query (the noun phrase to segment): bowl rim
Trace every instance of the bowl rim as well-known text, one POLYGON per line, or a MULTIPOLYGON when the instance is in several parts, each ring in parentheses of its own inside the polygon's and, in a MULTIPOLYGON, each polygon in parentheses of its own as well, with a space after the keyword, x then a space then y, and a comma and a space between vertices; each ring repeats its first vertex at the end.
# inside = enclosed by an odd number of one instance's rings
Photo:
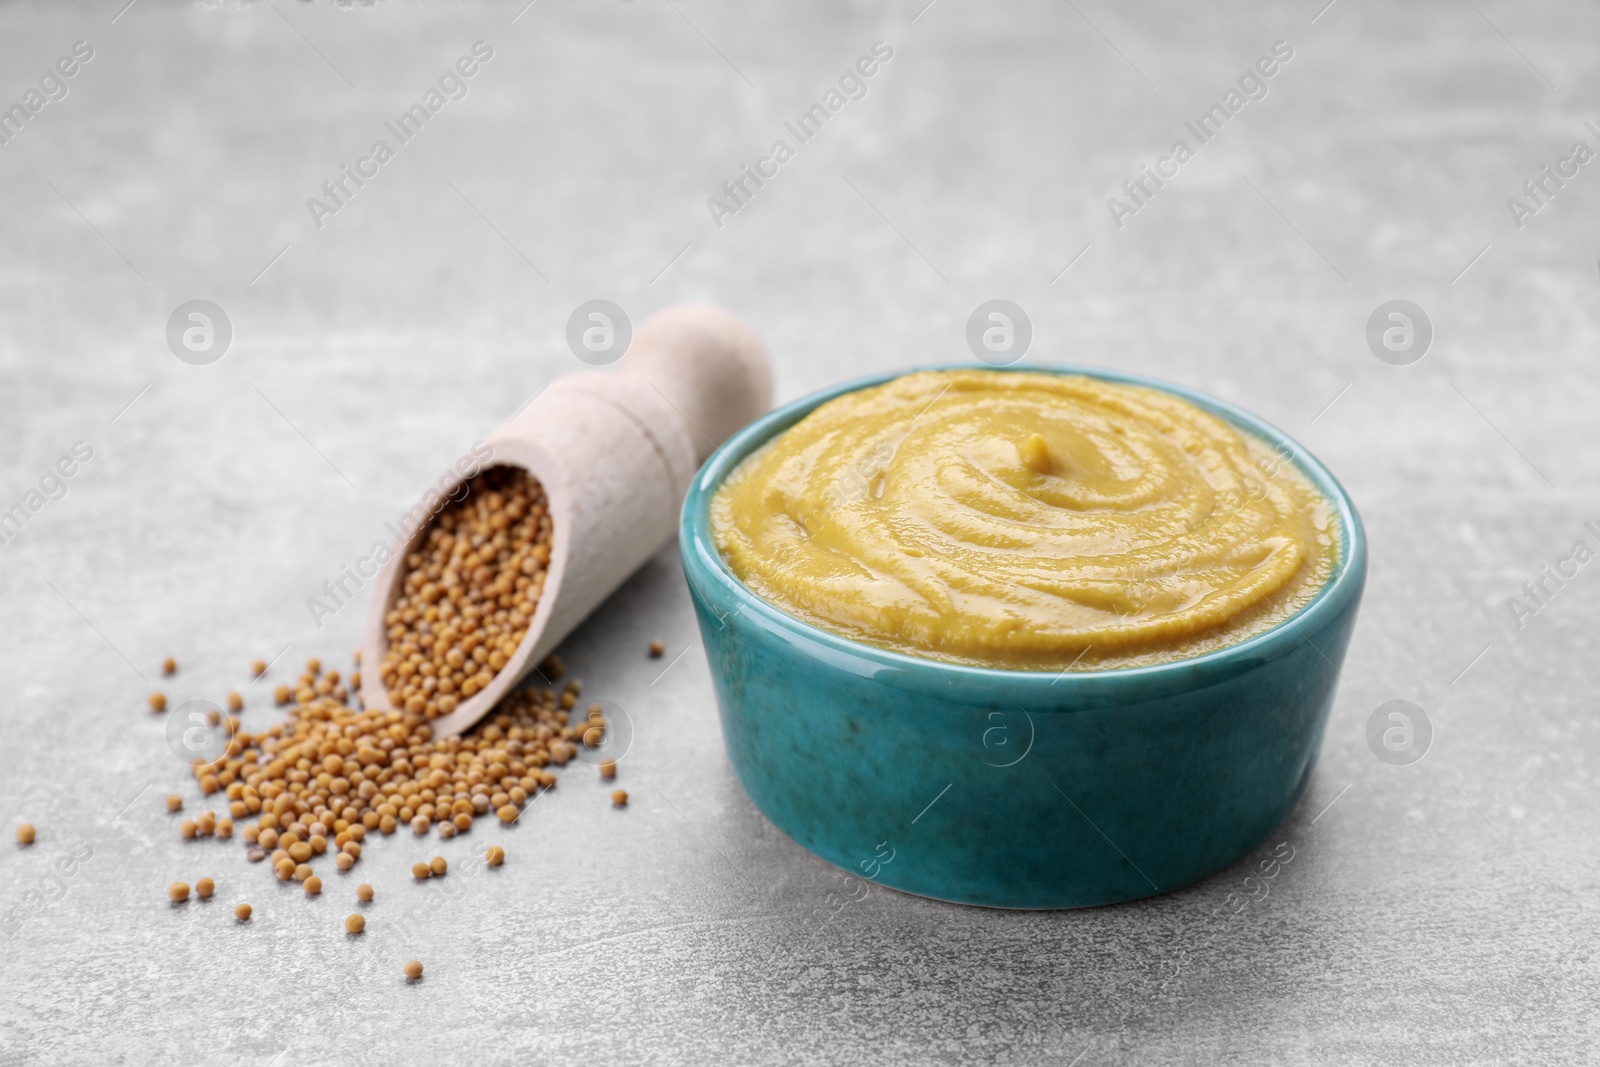
POLYGON ((736 432, 711 453, 692 481, 680 513, 680 552, 692 591, 698 578, 710 578, 728 595, 768 624, 840 657, 862 661, 867 666, 901 672, 937 671, 945 680, 985 686, 1049 685, 1065 680, 1079 686, 1115 686, 1135 682, 1192 684, 1196 675, 1276 658, 1311 640, 1302 629, 1309 620, 1317 633, 1336 617, 1359 595, 1365 579, 1367 547, 1363 524, 1348 493, 1330 471, 1302 444, 1269 422, 1233 404, 1187 386, 1136 373, 1078 364, 1023 362, 1000 366, 979 362, 921 364, 863 376, 817 390, 770 411, 736 432), (710 500, 727 476, 747 457, 828 400, 918 372, 967 370, 1043 373, 1080 376, 1155 389, 1184 399, 1273 445, 1289 447, 1292 461, 1330 502, 1341 526, 1340 557, 1331 576, 1306 604, 1290 616, 1245 640, 1200 654, 1156 664, 1087 671, 980 667, 885 649, 829 631, 797 617, 759 596, 732 572, 710 536, 710 500))

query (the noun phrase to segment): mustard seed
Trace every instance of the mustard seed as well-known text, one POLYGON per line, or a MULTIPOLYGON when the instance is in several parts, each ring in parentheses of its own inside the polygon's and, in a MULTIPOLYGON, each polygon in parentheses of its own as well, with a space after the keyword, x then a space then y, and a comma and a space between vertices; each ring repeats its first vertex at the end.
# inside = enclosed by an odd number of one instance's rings
POLYGON ((225 840, 231 839, 234 828, 234 824, 231 819, 223 818, 216 823, 215 830, 215 834, 218 839, 225 840))
POLYGON ((238 712, 242 710, 244 706, 244 702, 242 696, 237 692, 229 692, 226 697, 226 701, 228 709, 233 712, 238 712))
POLYGON ((448 867, 447 863, 442 857, 436 856, 431 860, 429 865, 432 875, 436 876, 442 876, 446 874, 448 867))
POLYGON ((167 708, 167 699, 164 693, 156 692, 150 695, 148 703, 152 711, 157 713, 164 712, 167 708))
POLYGON ((166 805, 168 812, 176 812, 181 810, 183 806, 183 801, 180 795, 172 794, 166 798, 166 805))
POLYGON ((485 855, 486 861, 489 866, 499 866, 503 864, 505 857, 505 852, 503 848, 499 846, 490 846, 487 850, 485 855))
POLYGON ((208 899, 213 895, 215 888, 214 880, 208 877, 203 877, 196 882, 195 890, 196 894, 202 899, 208 899))
POLYGON ((431 824, 427 815, 417 815, 411 821, 411 828, 415 834, 424 835, 428 832, 431 824))
POLYGON ((235 915, 237 920, 241 922, 248 921, 251 917, 253 909, 251 905, 247 903, 240 903, 235 909, 235 915))
POLYGON ((665 646, 663 642, 657 640, 651 642, 649 646, 649 655, 653 658, 659 658, 664 655, 665 650, 665 646))
POLYGON ((251 667, 251 673, 252 677, 258 678, 266 673, 267 669, 267 665, 266 661, 257 659, 252 662, 251 667))
POLYGON ((309 875, 304 881, 303 885, 305 893, 309 896, 313 896, 319 894, 322 888, 322 883, 320 877, 313 875, 309 875))
MULTIPOLYGON (((222 757, 192 770, 204 794, 223 795, 224 819, 210 811, 191 821, 193 836, 225 836, 236 827, 255 863, 267 858, 278 879, 308 881, 315 857, 332 849, 337 869, 347 872, 362 855, 360 842, 370 830, 393 834, 403 824, 422 830, 439 827, 441 837, 469 831, 475 818, 491 815, 513 823, 536 792, 556 785, 554 769, 575 759, 584 731, 608 729, 602 706, 587 706, 584 714, 560 708, 576 700, 577 680, 560 690, 522 688, 513 692, 488 716, 462 737, 435 737, 425 714, 402 711, 373 711, 350 706, 348 695, 333 691, 334 671, 299 677, 300 701, 281 722, 251 734, 229 715, 233 735, 222 757)), ((457 627, 463 672, 484 670, 490 652, 512 652, 492 647, 492 634, 461 619, 457 627)), ((419 637, 441 632, 440 599, 413 615, 419 637)), ((489 547, 503 527, 474 548, 489 547)), ((485 670, 482 685, 493 679, 485 670)))
POLYGON ((180 824, 180 835, 186 839, 194 839, 197 835, 198 829, 195 820, 185 819, 180 824))
POLYGON ((611 798, 613 805, 618 807, 625 806, 628 801, 628 793, 624 790, 616 790, 611 794, 611 798))
POLYGON ((281 706, 289 703, 291 698, 291 692, 288 686, 284 685, 279 685, 274 692, 274 699, 276 704, 281 706))
POLYGON ((418 961, 414 960, 407 962, 404 966, 404 972, 407 979, 413 981, 420 979, 423 972, 423 965, 418 961))
POLYGON ((424 880, 430 877, 432 873, 431 867, 427 863, 419 862, 413 865, 412 872, 415 879, 420 880, 424 880))
POLYGON ((447 714, 487 685, 515 657, 544 590, 552 543, 552 524, 543 487, 524 470, 496 466, 478 474, 465 484, 463 496, 440 511, 407 560, 398 596, 386 616, 388 644, 379 676, 393 706, 428 720, 447 714))
POLYGON ((345 928, 347 933, 351 935, 356 935, 361 934, 364 930, 366 920, 361 914, 350 914, 345 921, 345 928))
POLYGON ((262 861, 266 856, 265 850, 259 847, 252 847, 247 852, 247 860, 253 863, 262 861))
POLYGON ((27 823, 21 823, 16 830, 16 838, 19 844, 25 846, 32 845, 36 839, 36 831, 34 825, 27 823))
POLYGON ((599 767, 599 774, 602 779, 613 779, 616 775, 616 764, 614 760, 607 759, 600 762, 599 767))
POLYGON ((187 901, 189 896, 190 888, 188 884, 183 882, 174 882, 169 887, 169 899, 174 903, 181 903, 187 901))
POLYGON ((177 670, 177 664, 174 658, 169 657, 162 660, 162 673, 169 676, 175 674, 177 670))
POLYGON ((364 903, 371 902, 374 896, 373 888, 368 884, 363 883, 357 887, 357 892, 358 900, 364 903))

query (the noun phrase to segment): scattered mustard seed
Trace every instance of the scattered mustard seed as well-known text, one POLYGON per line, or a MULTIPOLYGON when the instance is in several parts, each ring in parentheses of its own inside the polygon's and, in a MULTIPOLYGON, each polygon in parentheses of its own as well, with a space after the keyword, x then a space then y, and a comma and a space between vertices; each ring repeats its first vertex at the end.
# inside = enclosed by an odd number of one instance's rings
POLYGON ((361 934, 364 930, 366 920, 361 914, 350 914, 345 921, 345 928, 347 933, 353 935, 361 934))
POLYGON ((35 842, 36 836, 36 831, 34 825, 27 823, 21 823, 16 830, 16 838, 19 844, 24 846, 31 845, 35 842))
POLYGON ((195 884, 195 892, 202 899, 208 899, 213 895, 215 888, 215 884, 212 878, 207 877, 203 877, 195 884))
POLYGON ((364 903, 371 902, 374 896, 374 891, 370 885, 363 883, 357 887, 357 892, 358 900, 364 903))
MULTIPOLYGON (((608 729, 602 706, 573 711, 582 684, 572 678, 559 690, 522 688, 510 693, 490 715, 461 737, 435 737, 425 715, 402 711, 370 711, 352 705, 336 671, 309 668, 278 694, 291 705, 284 721, 254 733, 244 731, 235 715, 226 717, 232 735, 222 756, 192 769, 204 795, 222 794, 223 819, 211 811, 181 822, 179 831, 189 838, 231 837, 236 826, 253 863, 267 859, 277 879, 305 882, 316 876, 311 865, 331 851, 336 869, 347 873, 362 856, 362 841, 369 830, 392 834, 403 824, 424 835, 436 826, 442 838, 469 831, 475 819, 491 815, 512 824, 533 797, 557 784, 554 769, 575 760, 585 731, 608 729)), ((471 551, 500 541, 509 524, 488 517, 492 533, 471 551)), ((425 610, 420 621, 430 627, 438 618, 425 610)))
POLYGON ((183 801, 180 795, 176 794, 170 794, 166 799, 166 805, 168 812, 176 812, 181 810, 183 806, 183 801))
POLYGON ((164 712, 167 708, 167 698, 164 693, 156 692, 150 695, 148 702, 152 711, 157 713, 164 712))
POLYGON ((444 858, 436 856, 430 861, 429 865, 432 875, 437 877, 447 874, 448 865, 444 858))
POLYGON ((406 963, 404 967, 404 972, 407 979, 413 981, 420 979, 423 972, 423 965, 418 961, 414 960, 406 963))
POLYGON ((628 793, 624 790, 615 790, 611 795, 611 799, 614 806, 621 807, 626 805, 628 801, 628 793))
POLYGON ((657 640, 651 642, 649 646, 649 655, 653 658, 659 658, 664 655, 665 647, 663 642, 657 640))
POLYGON ((415 879, 422 880, 429 878, 432 872, 428 863, 418 862, 413 865, 412 872, 415 879))
POLYGON ((315 875, 310 875, 304 881, 303 885, 305 893, 309 896, 313 896, 319 894, 322 888, 322 883, 320 878, 315 875))
POLYGON ((266 673, 267 669, 267 665, 266 661, 257 659, 252 662, 251 667, 251 674, 253 678, 258 678, 266 673))
POLYGON ((599 767, 599 774, 602 779, 611 779, 615 778, 617 770, 615 760, 607 759, 600 762, 599 767))
POLYGON ((169 887, 169 899, 174 903, 181 903, 187 901, 190 892, 190 888, 188 884, 183 882, 174 882, 169 887))
POLYGON ((174 658, 169 657, 162 660, 162 673, 169 676, 174 675, 177 670, 177 664, 174 658))
POLYGON ((228 709, 233 712, 238 712, 242 710, 244 706, 244 702, 242 696, 237 691, 227 693, 226 701, 228 709))
POLYGON ((253 909, 251 905, 247 903, 240 903, 235 909, 235 915, 237 920, 241 922, 248 921, 251 917, 253 909))
POLYGON ((486 861, 489 866, 499 866, 503 864, 505 857, 505 852, 503 848, 499 846, 490 846, 487 850, 485 855, 486 861))

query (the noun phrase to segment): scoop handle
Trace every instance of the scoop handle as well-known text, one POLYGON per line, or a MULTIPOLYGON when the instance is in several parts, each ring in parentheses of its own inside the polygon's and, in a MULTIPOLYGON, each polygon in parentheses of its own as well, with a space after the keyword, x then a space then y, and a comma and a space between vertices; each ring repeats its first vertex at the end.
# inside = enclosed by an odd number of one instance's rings
POLYGON ((773 385, 770 361, 761 342, 747 326, 728 312, 710 305, 687 304, 670 307, 648 318, 636 333, 619 366, 623 375, 648 382, 683 420, 693 444, 697 468, 724 439, 770 407, 773 385))
POLYGON ((480 469, 493 466, 521 466, 543 485, 552 521, 552 549, 543 594, 515 654, 487 686, 432 723, 436 735, 460 733, 484 715, 626 579, 674 536, 681 502, 699 465, 728 435, 769 408, 773 377, 764 347, 748 327, 726 311, 700 304, 666 308, 641 323, 615 373, 583 371, 560 377, 484 441, 488 459, 448 471, 412 513, 377 576, 363 642, 362 701, 369 708, 390 708, 382 674, 389 633, 386 617, 401 590, 407 556, 421 544, 433 513, 480 469))

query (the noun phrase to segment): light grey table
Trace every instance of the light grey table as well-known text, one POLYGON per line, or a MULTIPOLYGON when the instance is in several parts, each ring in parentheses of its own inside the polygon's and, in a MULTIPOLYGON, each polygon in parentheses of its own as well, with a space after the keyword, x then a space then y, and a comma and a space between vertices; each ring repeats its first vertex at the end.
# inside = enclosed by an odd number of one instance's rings
MULTIPOLYGON (((1575 4, 1443 3, 1105 4, 607 2, 190 5, 102 0, 0 7, 0 106, 19 101, 79 40, 94 51, 0 150, 0 509, 20 503, 76 441, 94 452, 0 551, 0 817, 0 1063, 472 1062, 1591 1063, 1596 1040, 1597 724, 1592 694, 1600 564, 1586 563, 1533 607, 1522 590, 1600 527, 1600 438, 1595 437, 1598 167, 1583 165, 1519 224, 1506 200, 1596 134, 1595 9, 1575 4), (882 890, 835 910, 846 879, 771 828, 745 798, 722 751, 709 680, 675 554, 665 550, 569 640, 562 653, 593 694, 625 708, 634 730, 623 813, 587 775, 571 775, 513 832, 370 847, 357 873, 381 889, 364 939, 345 939, 346 879, 309 902, 230 846, 180 843, 160 798, 176 787, 200 807, 144 696, 220 697, 258 656, 348 664, 364 603, 314 625, 305 604, 461 451, 575 361, 562 336, 571 309, 603 296, 641 317, 679 299, 712 299, 742 314, 771 345, 782 400, 866 371, 967 357, 965 321, 983 299, 1015 300, 1032 320, 1031 358, 1126 368, 1198 386, 1266 416, 1320 454, 1359 501, 1373 544, 1368 592, 1317 773, 1301 807, 1252 859, 1195 886, 1135 904, 1078 912, 1013 914, 943 905, 882 890), (358 161, 480 39, 494 55, 382 166, 358 161), (166 320, 192 298, 221 305, 234 333, 221 361, 191 367, 168 351, 166 320), (1368 716, 1392 698, 1425 708, 1434 737, 1420 762, 1386 765, 1366 743, 1368 716), (1368 316, 1396 297, 1423 307, 1434 337, 1420 362, 1390 366, 1368 349, 1368 316), (785 129, 880 39, 894 56, 803 146, 785 129), (1204 145, 1185 130, 1281 39, 1294 56, 1204 145), (461 862, 493 836, 512 853, 502 872, 416 887, 405 870, 426 851, 461 862), (796 154, 718 227, 706 202, 781 138, 796 154), (1182 137, 1195 153, 1131 215, 1106 205, 1182 137), (319 221, 306 204, 347 163, 377 172, 319 221), (221 887, 214 903, 169 909, 164 886, 210 874, 221 887), (1295 854, 1263 896, 1244 876, 1281 841, 1295 854), (40 827, 33 849, 9 843, 21 819, 40 827), (247 929, 226 914, 237 899, 257 907, 247 929), (415 956, 428 977, 407 987, 399 965, 415 956)), ((246 689, 253 724, 274 716, 261 685, 246 689)))

